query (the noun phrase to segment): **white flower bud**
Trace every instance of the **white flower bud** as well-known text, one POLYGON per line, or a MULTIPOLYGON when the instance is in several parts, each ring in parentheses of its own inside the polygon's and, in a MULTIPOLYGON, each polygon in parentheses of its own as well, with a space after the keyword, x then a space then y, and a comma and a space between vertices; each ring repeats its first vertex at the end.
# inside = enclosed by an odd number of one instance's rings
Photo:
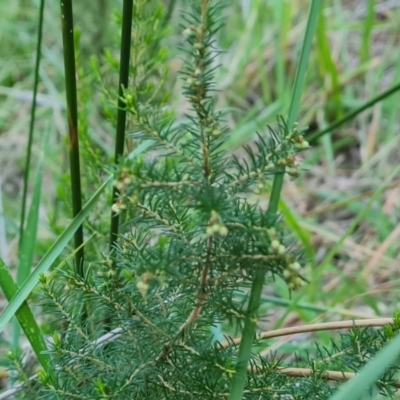
POLYGON ((219 233, 220 235, 225 237, 225 235, 226 237, 228 233, 228 229, 225 225, 221 225, 223 226, 220 226, 219 233))

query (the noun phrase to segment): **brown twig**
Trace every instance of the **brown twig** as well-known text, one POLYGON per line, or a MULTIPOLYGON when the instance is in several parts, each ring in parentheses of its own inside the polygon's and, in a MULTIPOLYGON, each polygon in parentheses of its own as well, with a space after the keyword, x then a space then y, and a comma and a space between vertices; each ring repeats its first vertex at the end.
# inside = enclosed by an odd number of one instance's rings
POLYGON ((196 299, 195 306, 192 312, 187 319, 180 328, 176 336, 177 337, 181 335, 185 331, 189 328, 190 325, 194 323, 201 313, 202 309, 203 309, 204 303, 207 297, 206 287, 207 283, 207 279, 211 261, 211 254, 213 243, 213 238, 211 235, 208 240, 206 259, 205 265, 203 269, 202 274, 199 291, 196 299))
MULTIPOLYGON (((332 371, 328 370, 319 375, 318 376, 325 380, 336 381, 347 381, 354 378, 357 374, 352 372, 332 371)), ((277 369, 277 372, 288 376, 297 378, 308 377, 312 376, 315 371, 309 368, 287 368, 283 367, 277 369)), ((400 389, 400 381, 398 380, 391 383, 391 385, 399 389, 400 389)), ((257 373, 255 366, 249 366, 247 370, 251 373, 257 373)))
MULTIPOLYGON (((360 327, 378 327, 393 324, 393 318, 374 318, 376 319, 356 320, 352 320, 333 322, 322 323, 314 324, 285 328, 267 332, 262 332, 257 336, 257 340, 268 339, 283 336, 291 335, 308 332, 313 332, 338 329, 348 329, 360 327)), ((229 347, 233 344, 236 345, 240 344, 242 338, 236 338, 232 340, 223 342, 219 345, 221 349, 229 347)))
MULTIPOLYGON (((357 374, 352 372, 330 371, 326 371, 318 376, 323 379, 327 380, 336 381, 347 381, 354 378, 357 374)), ((310 377, 315 372, 311 369, 307 368, 279 368, 277 371, 291 377, 310 377)), ((390 384, 399 389, 400 387, 400 381, 391 382, 390 384)))

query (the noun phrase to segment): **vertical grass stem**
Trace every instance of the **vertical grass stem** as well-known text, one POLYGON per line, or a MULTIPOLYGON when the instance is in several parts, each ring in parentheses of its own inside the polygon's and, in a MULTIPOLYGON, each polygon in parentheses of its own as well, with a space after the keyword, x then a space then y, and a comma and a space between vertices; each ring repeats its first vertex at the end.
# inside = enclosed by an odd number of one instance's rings
MULTIPOLYGON (((230 391, 229 400, 241 400, 247 376, 247 368, 251 355, 251 350, 257 323, 257 317, 266 269, 259 269, 253 279, 242 335, 242 340, 239 349, 238 358, 230 391)), ((287 122, 287 129, 290 131, 293 127, 298 114, 302 89, 313 38, 317 22, 319 11, 321 4, 321 0, 313 0, 311 7, 301 53, 298 67, 296 73, 287 122)), ((267 213, 273 215, 278 211, 279 200, 284 178, 284 171, 282 168, 282 173, 278 173, 274 179, 267 213)))
MULTIPOLYGON (((69 153, 73 217, 75 217, 82 209, 81 181, 80 170, 78 123, 77 91, 76 82, 75 50, 74 39, 72 0, 60 0, 63 44, 63 49, 65 73, 65 80, 68 124, 69 138, 69 153)), ((83 262, 84 258, 84 248, 80 247, 83 243, 83 226, 81 225, 76 231, 74 237, 74 243, 75 249, 81 248, 77 252, 75 257, 77 273, 84 278, 83 262)))
MULTIPOLYGON (((124 149, 126 122, 126 113, 125 104, 123 101, 124 92, 128 86, 129 78, 130 53, 131 43, 132 18, 133 8, 133 0, 124 0, 123 5, 122 27, 121 38, 121 44, 119 78, 119 94, 118 101, 117 124, 116 131, 115 154, 115 163, 119 162, 123 154, 124 149)), ((116 242, 119 228, 119 214, 111 210, 110 243, 110 251, 111 251, 116 242)), ((117 188, 113 187, 112 199, 113 203, 118 199, 119 193, 117 188)))

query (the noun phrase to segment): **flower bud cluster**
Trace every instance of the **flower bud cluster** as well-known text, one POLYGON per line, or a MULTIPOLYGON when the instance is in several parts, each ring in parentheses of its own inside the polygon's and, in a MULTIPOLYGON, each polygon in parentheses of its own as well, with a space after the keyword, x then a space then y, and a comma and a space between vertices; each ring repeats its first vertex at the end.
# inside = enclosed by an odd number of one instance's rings
POLYGON ((149 284, 150 282, 153 278, 153 274, 150 272, 146 272, 144 273, 143 273, 138 281, 137 280, 136 286, 139 291, 142 295, 144 298, 147 294, 149 289, 149 284))
POLYGON ((291 263, 287 266, 283 272, 283 276, 290 290, 294 290, 298 289, 304 285, 304 281, 299 274, 299 270, 301 269, 301 265, 296 261, 291 263))
POLYGON ((216 137, 220 135, 221 134, 221 130, 215 116, 214 115, 210 115, 202 120, 202 123, 204 127, 205 125, 204 132, 208 135, 212 135, 216 137))
MULTIPOLYGON (((197 54, 204 49, 203 37, 204 31, 204 27, 201 25, 198 27, 191 25, 183 31, 183 34, 196 52, 197 54)), ((203 81, 204 69, 201 62, 197 62, 193 70, 189 72, 189 75, 186 80, 186 84, 191 87, 199 87, 203 85, 203 81)))
POLYGON ((125 191, 128 186, 135 181, 135 176, 130 173, 128 169, 129 168, 123 167, 119 173, 119 177, 118 178, 114 180, 113 185, 120 193, 125 191))
POLYGON ((134 104, 134 99, 132 95, 132 94, 127 93, 129 94, 127 94, 125 95, 124 99, 125 105, 126 103, 127 108, 132 109, 134 104))
POLYGON ((261 176, 258 181, 257 185, 254 191, 255 194, 260 194, 266 189, 266 185, 264 180, 261 176))
POLYGON ((273 152, 267 154, 265 158, 267 162, 266 170, 272 169, 275 167, 285 168, 285 172, 289 175, 291 179, 296 179, 300 174, 300 161, 298 157, 296 157, 296 153, 300 150, 306 149, 310 147, 308 142, 299 134, 296 123, 291 133, 285 135, 280 143, 274 148, 273 152))
POLYGON ((197 33, 197 30, 195 26, 193 25, 192 25, 188 27, 183 31, 183 34, 186 38, 195 37, 197 33))
POLYGON ((216 124, 209 126, 205 128, 205 132, 214 136, 219 136, 221 132, 217 124, 216 124))
POLYGON ((228 232, 228 228, 224 225, 219 214, 215 211, 213 210, 211 213, 211 217, 210 217, 208 225, 206 229, 206 234, 209 236, 219 235, 223 237, 227 236, 228 232))
POLYGON ((300 171, 299 166, 300 166, 300 162, 299 158, 294 155, 289 155, 287 156, 279 159, 276 164, 281 167, 286 167, 285 171, 286 171, 291 178, 291 179, 295 179, 296 178, 300 175, 300 171))
POLYGON ((271 253, 285 257, 287 264, 283 272, 283 276, 288 285, 290 290, 295 290, 303 286, 304 282, 299 273, 301 266, 299 262, 295 261, 293 256, 289 254, 285 255, 288 251, 286 247, 281 243, 279 239, 276 231, 273 227, 267 230, 271 242, 270 247, 271 253))
POLYGON ((115 201, 111 208, 114 213, 118 214, 125 210, 128 204, 137 204, 138 200, 137 192, 132 192, 132 186, 130 186, 138 180, 130 171, 127 167, 123 167, 119 172, 116 179, 114 180, 113 185, 119 192, 120 198, 115 201), (130 190, 127 189, 130 188, 130 190))
POLYGON ((202 37, 204 33, 205 28, 203 24, 199 24, 199 26, 191 25, 184 30, 183 32, 183 36, 191 43, 193 47, 199 50, 201 50, 204 46, 203 42, 202 41, 202 37))
POLYGON ((101 263, 101 267, 97 272, 97 276, 101 278, 112 278, 116 277, 117 274, 115 270, 114 265, 112 260, 108 258, 105 258, 101 263))
POLYGON ((303 136, 299 134, 298 125, 298 123, 296 122, 291 132, 287 135, 287 139, 292 143, 294 144, 296 149, 306 149, 310 147, 308 142, 305 140, 303 136))
POLYGON ((111 207, 112 212, 116 214, 120 214, 122 212, 126 209, 126 204, 121 200, 123 199, 118 199, 111 207))
POLYGON ((276 231, 275 228, 272 228, 268 229, 268 234, 271 241, 271 249, 270 249, 272 253, 278 255, 282 255, 284 254, 286 250, 285 246, 281 243, 279 239, 276 231))

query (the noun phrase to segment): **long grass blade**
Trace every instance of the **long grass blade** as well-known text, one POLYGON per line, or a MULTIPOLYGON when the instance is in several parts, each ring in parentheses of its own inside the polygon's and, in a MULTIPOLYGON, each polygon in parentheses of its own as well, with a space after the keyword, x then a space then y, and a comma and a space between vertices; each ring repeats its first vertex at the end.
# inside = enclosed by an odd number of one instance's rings
POLYGON ((112 179, 113 176, 110 176, 88 201, 81 211, 71 222, 51 247, 33 271, 29 277, 20 288, 16 294, 0 315, 0 332, 2 332, 7 324, 38 283, 40 275, 47 271, 55 260, 61 253, 78 228, 83 222, 88 215, 91 209, 95 204, 100 195, 112 179))
MULTIPOLYGON (((33 261, 36 242, 41 195, 41 191, 43 176, 43 155, 39 162, 35 179, 33 195, 28 217, 26 229, 23 234, 23 238, 20 249, 19 258, 19 262, 17 272, 17 286, 21 286, 26 279, 28 278, 33 261)), ((20 335, 20 328, 19 324, 15 322, 13 325, 13 347, 15 350, 18 346, 20 335)))
POLYGON ((19 244, 21 245, 23 238, 23 234, 25 222, 27 192, 28 188, 31 154, 32 148, 34 127, 36 110, 36 102, 39 77, 39 72, 41 56, 42 35, 43 29, 43 19, 45 0, 41 0, 39 9, 38 32, 36 50, 36 57, 34 73, 33 95, 30 119, 28 142, 25 163, 23 185, 22 202, 20 224, 19 244))
MULTIPOLYGON (((33 349, 37 357, 40 364, 48 375, 52 376, 53 372, 51 364, 51 360, 44 338, 32 312, 27 302, 23 301, 15 313, 17 319, 33 349)), ((0 257, 0 286, 7 300, 11 300, 18 291, 18 287, 14 281, 7 267, 2 259, 0 257)))
POLYGON ((351 112, 346 115, 341 119, 333 123, 320 131, 310 135, 307 135, 306 138, 309 143, 315 143, 319 138, 328 133, 333 131, 351 120, 364 111, 390 96, 400 90, 400 82, 386 91, 370 100, 360 107, 351 112))
POLYGON ((400 335, 396 335, 398 336, 382 349, 375 358, 370 361, 366 366, 362 368, 355 378, 345 383, 336 394, 329 399, 331 400, 360 400, 365 392, 382 376, 388 366, 397 362, 400 354, 400 335))
MULTIPOLYGON (((260 304, 260 300, 265 276, 265 271, 260 268, 255 275, 251 288, 246 317, 242 334, 242 340, 239 348, 238 359, 235 369, 235 373, 230 390, 229 400, 241 400, 247 376, 247 366, 250 359, 252 346, 257 322, 257 315, 260 304)), ((292 96, 287 121, 287 127, 289 131, 293 128, 298 112, 303 84, 316 25, 321 4, 321 0, 314 0, 312 3, 299 63, 296 74, 292 96)), ((271 194, 267 212, 274 215, 278 209, 281 190, 283 185, 284 171, 276 175, 273 182, 271 194)))

